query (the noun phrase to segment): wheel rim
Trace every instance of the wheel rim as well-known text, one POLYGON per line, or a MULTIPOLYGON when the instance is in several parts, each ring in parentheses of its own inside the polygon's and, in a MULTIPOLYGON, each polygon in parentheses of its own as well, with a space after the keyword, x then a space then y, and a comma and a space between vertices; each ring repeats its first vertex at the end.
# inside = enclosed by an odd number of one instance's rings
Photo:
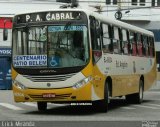
POLYGON ((140 101, 144 100, 143 99, 143 83, 144 82, 140 81, 140 89, 139 91, 140 101))
POLYGON ((110 103, 110 92, 109 87, 109 83, 107 82, 106 86, 107 84, 107 98, 106 96, 107 100, 107 103, 110 103))

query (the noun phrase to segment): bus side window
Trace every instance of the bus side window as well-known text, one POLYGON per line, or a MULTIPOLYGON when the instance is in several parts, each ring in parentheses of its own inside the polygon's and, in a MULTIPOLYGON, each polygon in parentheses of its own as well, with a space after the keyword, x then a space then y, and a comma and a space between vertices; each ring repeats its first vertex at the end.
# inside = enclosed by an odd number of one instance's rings
POLYGON ((155 55, 154 50, 155 52, 154 45, 154 39, 151 37, 149 37, 149 51, 150 57, 153 57, 155 55))
POLYGON ((102 24, 103 40, 103 47, 102 45, 103 49, 103 52, 112 52, 113 47, 112 49, 112 42, 111 44, 112 40, 111 42, 111 35, 110 37, 111 33, 110 35, 111 30, 111 26, 107 24, 102 24))
POLYGON ((129 34, 130 50, 132 55, 135 56, 137 55, 137 51, 136 40, 136 34, 134 32, 130 31, 129 34))
POLYGON ((122 43, 122 50, 124 54, 128 54, 129 52, 128 53, 129 49, 128 51, 129 48, 128 43, 129 45, 127 37, 127 30, 123 29, 122 30, 122 40, 123 38, 122 43))
POLYGON ((93 59, 93 63, 96 63, 100 58, 102 54, 101 47, 101 29, 99 21, 97 20, 92 16, 90 16, 90 29, 91 37, 92 49, 93 59))
POLYGON ((127 35, 128 47, 128 54, 132 54, 132 48, 131 50, 132 46, 131 48, 130 35, 130 33, 127 29, 127 35))
POLYGON ((91 35, 92 47, 93 50, 101 50, 101 44, 100 29, 100 25, 98 21, 93 17, 90 16, 90 24, 91 28, 90 26, 91 35))
POLYGON ((150 56, 150 52, 149 43, 149 36, 147 36, 147 47, 148 45, 147 49, 148 53, 148 58, 150 56))
POLYGON ((142 51, 142 38, 141 34, 138 33, 137 36, 137 44, 138 54, 139 56, 143 56, 142 51))
POLYGON ((148 56, 148 37, 144 35, 143 38, 143 53, 147 58, 148 56))
POLYGON ((153 56, 155 56, 155 47, 154 42, 154 38, 152 36, 152 44, 153 52, 153 56))
POLYGON ((114 26, 113 29, 113 49, 114 53, 119 54, 121 51, 120 42, 119 29, 118 31, 119 28, 114 26))

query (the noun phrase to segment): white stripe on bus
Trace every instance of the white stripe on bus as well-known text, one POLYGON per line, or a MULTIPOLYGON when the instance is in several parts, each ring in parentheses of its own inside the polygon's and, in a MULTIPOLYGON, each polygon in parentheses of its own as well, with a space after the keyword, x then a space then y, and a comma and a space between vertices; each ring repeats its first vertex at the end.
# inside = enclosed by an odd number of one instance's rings
POLYGON ((138 107, 143 108, 156 109, 160 109, 160 108, 150 106, 140 105, 132 105, 138 107))
POLYGON ((148 105, 160 107, 160 104, 146 104, 148 105))
POLYGON ((120 108, 131 110, 135 109, 137 108, 131 107, 122 107, 120 108))

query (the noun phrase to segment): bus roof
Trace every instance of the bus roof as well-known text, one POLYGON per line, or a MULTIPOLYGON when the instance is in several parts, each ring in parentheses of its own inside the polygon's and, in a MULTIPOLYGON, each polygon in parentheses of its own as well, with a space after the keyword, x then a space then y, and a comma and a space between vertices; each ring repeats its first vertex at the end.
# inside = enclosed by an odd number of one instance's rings
POLYGON ((107 16, 106 17, 103 15, 99 14, 95 12, 90 12, 90 16, 91 15, 95 17, 105 23, 117 26, 117 27, 121 27, 128 30, 133 31, 139 32, 147 35, 154 36, 154 34, 152 32, 142 28, 129 24, 115 19, 112 19, 107 16))
POLYGON ((105 23, 117 26, 117 27, 121 27, 128 30, 133 31, 139 32, 147 35, 154 36, 154 34, 152 32, 142 28, 126 23, 115 19, 111 19, 110 17, 103 15, 93 11, 83 9, 77 8, 69 8, 65 9, 57 9, 45 11, 38 11, 29 13, 25 13, 14 15, 17 16, 25 14, 38 13, 43 12, 47 12, 62 11, 81 11, 86 13, 88 17, 89 15, 90 17, 90 15, 95 17, 97 19, 105 23))

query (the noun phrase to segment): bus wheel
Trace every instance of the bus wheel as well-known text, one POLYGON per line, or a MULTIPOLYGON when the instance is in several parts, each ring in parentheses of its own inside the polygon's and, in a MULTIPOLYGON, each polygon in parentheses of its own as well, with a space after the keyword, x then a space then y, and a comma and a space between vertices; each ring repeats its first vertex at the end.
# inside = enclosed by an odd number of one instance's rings
POLYGON ((47 108, 47 102, 37 102, 37 106, 39 111, 45 111, 47 108))
POLYGON ((140 80, 139 85, 139 93, 137 95, 137 103, 140 103, 138 104, 142 103, 143 99, 144 88, 144 84, 143 80, 140 80))
POLYGON ((110 92, 108 88, 109 88, 109 82, 106 82, 104 90, 104 99, 100 101, 94 103, 94 107, 96 107, 96 110, 100 112, 107 112, 108 111, 109 99, 109 94, 110 92))
POLYGON ((139 92, 134 94, 128 95, 126 95, 126 98, 127 102, 132 103, 141 104, 141 103, 143 100, 144 84, 144 83, 142 79, 140 79, 139 84, 139 92))

